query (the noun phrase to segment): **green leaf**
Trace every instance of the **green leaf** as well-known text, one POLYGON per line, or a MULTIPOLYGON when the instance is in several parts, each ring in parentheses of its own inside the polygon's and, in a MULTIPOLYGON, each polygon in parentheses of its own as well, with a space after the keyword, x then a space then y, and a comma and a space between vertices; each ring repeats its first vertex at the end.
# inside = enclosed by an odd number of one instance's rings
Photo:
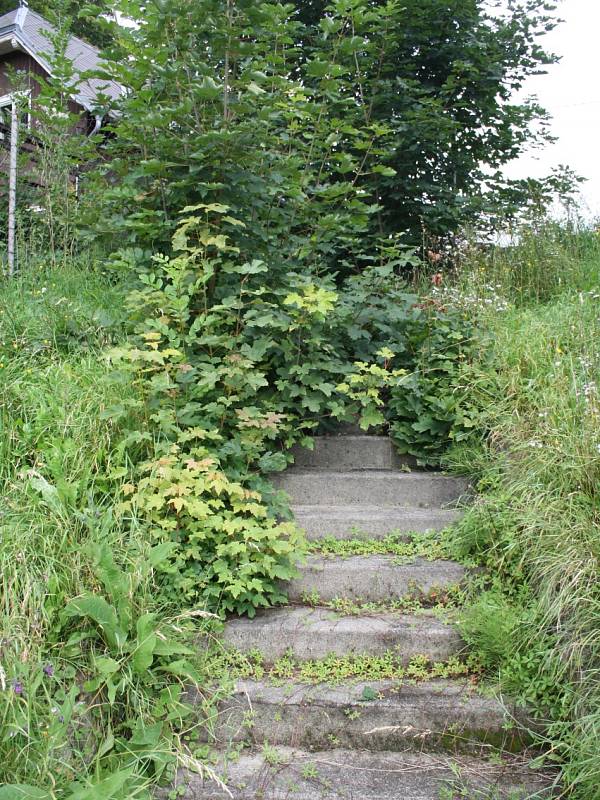
POLYGON ((306 71, 309 76, 318 78, 323 77, 328 74, 331 69, 331 65, 328 61, 314 60, 309 62, 306 66, 306 71))
POLYGON ((249 92, 256 96, 267 93, 263 89, 253 81, 246 86, 249 92))
POLYGON ((147 614, 139 618, 136 626, 137 632, 137 640, 132 662, 134 671, 139 674, 144 674, 150 667, 154 659, 154 651, 157 641, 157 637, 155 631, 155 614, 147 614))
POLYGON ((95 657, 94 664, 97 670, 103 675, 109 675, 118 672, 120 668, 120 663, 114 659, 107 657, 101 657, 95 657))
POLYGON ((151 567, 155 568, 164 563, 179 547, 177 543, 173 542, 164 542, 152 548, 148 553, 147 560, 151 567))
POLYGON ((389 177, 394 177, 397 173, 395 169, 391 167, 382 165, 378 165, 372 168, 372 172, 378 174, 389 177))
POLYGON ((115 739, 111 729, 109 728, 106 736, 98 748, 95 758, 99 760, 113 749, 115 744, 115 739))
POLYGON ((126 634, 119 629, 117 615, 114 607, 108 604, 105 599, 97 595, 85 595, 70 602, 62 612, 62 616, 66 618, 78 617, 91 619, 101 628, 109 644, 114 647, 120 648, 126 642, 126 634))
POLYGON ((365 686, 362 693, 361 698, 364 701, 368 702, 376 700, 378 695, 376 691, 370 686, 365 686))
POLYGON ((24 784, 8 784, 0 787, 0 800, 49 800, 53 796, 48 792, 30 785, 24 784))
POLYGON ((386 421, 384 415, 378 410, 372 407, 368 407, 361 412, 359 423, 361 430, 367 430, 371 427, 377 426, 382 424, 386 421))
POLYGON ((126 784, 131 778, 133 773, 133 769, 127 769, 112 774, 104 779, 89 785, 80 787, 66 797, 66 800, 117 800, 123 800, 122 790, 126 784))

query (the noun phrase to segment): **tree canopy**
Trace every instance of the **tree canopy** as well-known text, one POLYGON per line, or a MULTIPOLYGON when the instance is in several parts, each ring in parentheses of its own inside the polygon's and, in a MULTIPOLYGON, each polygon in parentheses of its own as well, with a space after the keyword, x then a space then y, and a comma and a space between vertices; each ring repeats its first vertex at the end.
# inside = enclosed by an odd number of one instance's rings
POLYGON ((124 57, 114 61, 113 76, 129 89, 111 141, 111 174, 123 179, 104 196, 104 224, 113 237, 119 229, 139 244, 170 236, 177 212, 184 206, 211 199, 228 204, 247 226, 238 239, 257 253, 274 246, 280 258, 309 259, 338 266, 370 259, 387 236, 401 234, 413 245, 425 235, 447 236, 482 215, 513 210, 523 198, 520 186, 504 180, 500 169, 534 140, 546 137, 544 111, 533 101, 516 101, 513 96, 529 75, 544 69, 554 59, 540 45, 540 37, 555 25, 552 3, 536 0, 511 3, 508 11, 492 10, 485 0, 298 0, 297 5, 243 0, 165 0, 151 5, 135 0, 118 0, 116 8, 139 23, 137 29, 116 28, 116 43, 124 57))

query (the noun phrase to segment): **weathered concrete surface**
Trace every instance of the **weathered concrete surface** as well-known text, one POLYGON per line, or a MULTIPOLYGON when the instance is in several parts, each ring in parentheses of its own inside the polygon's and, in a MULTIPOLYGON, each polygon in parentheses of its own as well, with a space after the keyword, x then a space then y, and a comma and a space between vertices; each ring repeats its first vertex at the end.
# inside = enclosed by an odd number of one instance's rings
MULTIPOLYGON (((536 798, 550 798, 552 794, 548 787, 553 781, 552 773, 535 772, 527 768, 526 760, 507 756, 500 764, 464 756, 454 758, 425 754, 352 751, 336 750, 313 753, 277 747, 253 753, 245 753, 227 763, 221 762, 215 769, 225 777, 231 796, 208 778, 180 771, 174 786, 183 788, 182 800, 221 800, 233 796, 234 800, 439 800, 441 791, 455 785, 469 794, 457 792, 456 797, 467 797, 471 800, 520 800, 535 794, 536 798)), ((159 796, 165 800, 171 788, 160 791, 159 796)))
POLYGON ((271 663, 291 650, 297 660, 321 659, 330 654, 342 655, 359 654, 380 655, 390 650, 396 651, 402 662, 406 664, 416 655, 426 655, 431 661, 444 661, 465 647, 456 628, 429 615, 384 614, 373 616, 355 616, 345 617, 323 608, 287 607, 260 611, 254 619, 238 618, 227 622, 223 636, 225 643, 243 652, 259 649, 263 654, 267 663, 271 663))
POLYGON ((305 532, 308 539, 313 540, 328 537, 343 539, 355 538, 374 539, 382 538, 394 532, 423 532, 433 530, 442 530, 461 518, 462 514, 459 510, 433 508, 429 509, 397 506, 383 507, 379 506, 339 505, 293 505, 292 509, 296 522, 305 532))
POLYGON ((384 602, 409 596, 429 595, 432 590, 447 588, 463 582, 466 573, 465 568, 456 562, 439 560, 433 561, 418 558, 406 563, 397 563, 393 556, 370 556, 334 557, 310 556, 301 568, 299 577, 285 583, 284 588, 291 602, 301 602, 306 596, 314 594, 324 601, 340 598, 370 602, 384 602))
POLYGON ((287 492, 293 504, 304 505, 365 505, 396 506, 400 505, 424 508, 439 507, 454 503, 467 492, 468 484, 464 479, 434 473, 375 470, 336 472, 323 470, 301 470, 293 468, 271 477, 276 487, 287 492))
POLYGON ((346 435, 344 436, 323 436, 314 438, 314 449, 310 450, 299 446, 292 448, 296 468, 344 471, 363 470, 379 470, 398 469, 408 465, 416 466, 415 458, 398 456, 390 438, 382 436, 346 435))
POLYGON ((275 686, 268 682, 243 680, 237 683, 234 694, 222 702, 208 725, 209 734, 220 748, 239 741, 261 745, 265 742, 313 750, 327 749, 334 742, 336 747, 377 751, 429 750, 478 751, 486 744, 514 751, 523 745, 523 736, 515 729, 506 729, 505 724, 509 718, 499 700, 478 694, 467 681, 430 681, 413 685, 391 681, 360 682, 351 685, 337 686, 290 683, 275 686))

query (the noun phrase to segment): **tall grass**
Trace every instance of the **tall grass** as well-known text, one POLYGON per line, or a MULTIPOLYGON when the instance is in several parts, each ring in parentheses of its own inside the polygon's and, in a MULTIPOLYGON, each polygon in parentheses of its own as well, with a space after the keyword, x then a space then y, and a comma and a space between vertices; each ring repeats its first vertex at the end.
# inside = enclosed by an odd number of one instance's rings
POLYGON ((60 270, 28 269, 1 287, 0 302, 0 640, 0 665, 4 690, 0 695, 0 781, 42 784, 51 780, 58 785, 68 768, 68 745, 57 721, 63 685, 76 676, 76 661, 65 660, 59 642, 53 640, 57 614, 68 599, 80 593, 90 582, 86 543, 100 532, 119 541, 110 519, 110 505, 106 488, 101 485, 102 466, 110 459, 113 432, 110 418, 103 412, 123 394, 123 387, 113 383, 98 353, 113 335, 109 320, 114 320, 120 306, 120 294, 102 275, 71 264, 60 270))
MULTIPOLYGON (((119 745, 119 735, 130 738, 132 724, 155 730, 157 698, 173 677, 135 676, 126 654, 119 658, 119 682, 112 697, 104 684, 92 694, 84 682, 111 662, 100 631, 78 619, 70 625, 62 613, 70 600, 85 595, 110 596, 111 584, 128 583, 118 602, 126 603, 134 631, 137 619, 156 619, 165 635, 185 629, 185 621, 172 623, 157 591, 148 557, 151 545, 145 532, 130 518, 125 525, 115 510, 121 496, 119 480, 110 477, 112 468, 123 461, 118 449, 123 433, 110 408, 133 398, 133 388, 112 374, 102 354, 105 346, 122 336, 122 289, 89 265, 67 263, 55 271, 33 267, 1 285, 0 300, 0 782, 10 794, 16 784, 39 787, 47 798, 101 797, 104 779, 110 783, 112 798, 149 797, 146 784, 157 779, 179 746, 177 735, 166 736, 168 725, 161 726, 161 737, 135 755, 135 747, 119 745), (98 559, 103 559, 104 581, 99 578, 98 559)), ((180 706, 174 689, 172 702, 164 705, 175 721, 180 706)))
POLYGON ((482 653, 490 668, 498 672, 505 687, 531 705, 547 723, 546 743, 550 757, 562 764, 564 795, 582 800, 600 799, 600 285, 600 251, 595 233, 587 232, 549 257, 535 260, 535 249, 543 253, 549 242, 527 235, 516 248, 496 251, 492 259, 478 260, 462 276, 473 295, 491 283, 506 302, 480 308, 482 326, 489 332, 490 348, 477 364, 465 369, 463 389, 482 412, 482 449, 450 453, 449 462, 468 470, 477 461, 481 495, 459 529, 459 545, 466 551, 478 553, 494 576, 494 586, 464 614, 464 634, 482 653), (525 258, 527 269, 518 269, 525 258))
POLYGON ((544 219, 537 222, 522 225, 501 237, 502 243, 482 247, 467 243, 461 258, 460 279, 472 291, 478 289, 485 292, 491 289, 516 305, 544 303, 566 291, 591 289, 598 284, 600 257, 600 230, 582 222, 574 221, 567 223, 544 219))

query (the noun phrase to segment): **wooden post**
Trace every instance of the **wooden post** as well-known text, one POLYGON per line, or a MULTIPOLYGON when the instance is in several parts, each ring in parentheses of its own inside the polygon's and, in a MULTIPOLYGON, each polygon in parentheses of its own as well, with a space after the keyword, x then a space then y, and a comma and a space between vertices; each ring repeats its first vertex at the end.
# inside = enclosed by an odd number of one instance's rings
POLYGON ((13 275, 15 271, 15 250, 16 194, 17 161, 18 149, 18 108, 17 97, 13 96, 11 111, 11 130, 10 153, 9 194, 8 237, 8 272, 9 276, 13 275))

